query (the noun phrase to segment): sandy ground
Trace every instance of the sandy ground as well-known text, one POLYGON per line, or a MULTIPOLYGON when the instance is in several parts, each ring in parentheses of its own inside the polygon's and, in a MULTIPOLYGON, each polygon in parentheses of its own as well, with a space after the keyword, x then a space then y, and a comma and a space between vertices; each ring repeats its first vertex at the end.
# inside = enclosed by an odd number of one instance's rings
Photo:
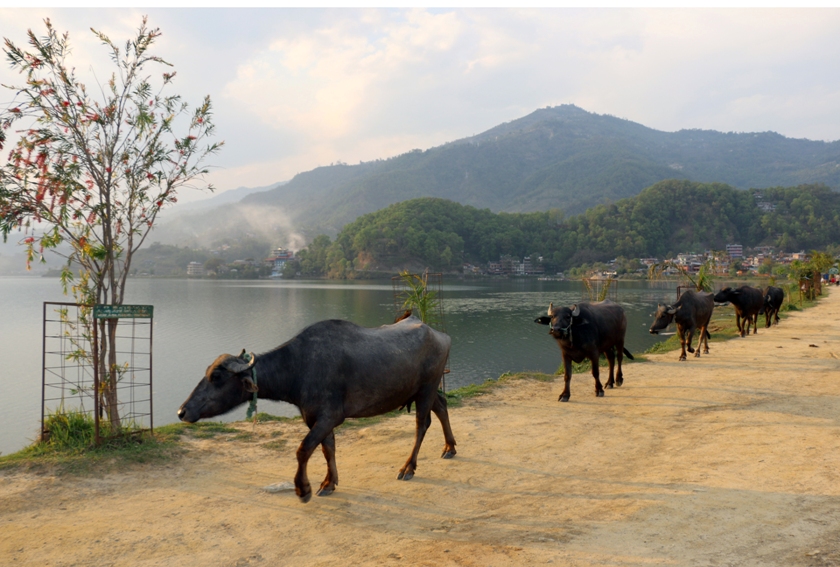
MULTIPOLYGON (((650 362, 626 366, 625 385, 595 399, 591 376, 575 376, 570 403, 557 403, 561 382, 517 381, 450 411, 459 454, 452 461, 438 458, 444 441, 436 421, 421 450, 417 476, 409 482, 396 480, 397 470, 406 460, 413 440, 413 414, 366 427, 343 428, 337 433, 338 491, 303 505, 292 492, 269 494, 260 488, 292 479, 296 465, 294 452, 304 433, 302 424, 258 424, 256 440, 191 440, 188 455, 168 465, 140 466, 102 478, 56 477, 28 472, 0 472, 0 565, 64 566, 439 565, 490 566, 523 565, 840 565, 840 292, 834 290, 818 307, 791 315, 778 326, 749 337, 711 345, 711 355, 678 363, 678 352, 654 356, 650 362)), ((317 451, 309 465, 310 480, 316 488, 325 473, 324 459, 317 451)), ((557 348, 546 335, 546 348, 557 348)))

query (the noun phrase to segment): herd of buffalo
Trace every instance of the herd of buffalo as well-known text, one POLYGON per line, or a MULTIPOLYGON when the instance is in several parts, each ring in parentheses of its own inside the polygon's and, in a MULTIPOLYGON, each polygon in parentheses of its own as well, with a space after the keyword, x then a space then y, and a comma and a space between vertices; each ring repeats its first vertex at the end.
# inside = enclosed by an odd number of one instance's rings
MULTIPOLYGON (((345 320, 318 321, 275 349, 259 355, 221 355, 207 368, 205 375, 178 411, 178 418, 189 423, 223 414, 253 399, 260 398, 291 403, 297 406, 309 431, 296 452, 298 467, 294 480, 296 495, 307 503, 313 494, 306 472, 308 460, 320 444, 327 463, 327 474, 318 491, 318 495, 330 495, 338 484, 334 429, 348 418, 371 417, 415 405, 416 431, 413 449, 397 478, 407 480, 414 476, 419 450, 434 413, 442 425, 445 443, 441 457, 450 458, 456 454, 455 441, 449 422, 446 397, 438 390, 446 365, 452 341, 448 335, 433 329, 414 316, 404 316, 394 324, 366 329, 345 320)), ((558 342, 563 358, 565 386, 558 400, 568 402, 573 362, 591 361, 596 396, 603 397, 605 388, 623 385, 622 357, 634 358, 624 345, 627 322, 622 306, 607 300, 564 307, 549 306, 548 313, 534 321, 549 326, 549 334, 558 342), (599 378, 599 357, 604 353, 609 365, 609 379, 603 386, 599 378)), ((716 294, 687 291, 673 304, 659 305, 650 332, 656 334, 675 321, 682 348, 680 360, 686 360, 686 351, 699 357, 701 345, 708 355, 709 324, 715 304, 732 303, 740 336, 757 332, 758 314, 766 314, 766 327, 779 320, 778 313, 784 298, 784 290, 772 286, 762 290, 744 285, 736 289, 724 288, 716 294), (696 351, 691 345, 695 333, 699 337, 696 351)))

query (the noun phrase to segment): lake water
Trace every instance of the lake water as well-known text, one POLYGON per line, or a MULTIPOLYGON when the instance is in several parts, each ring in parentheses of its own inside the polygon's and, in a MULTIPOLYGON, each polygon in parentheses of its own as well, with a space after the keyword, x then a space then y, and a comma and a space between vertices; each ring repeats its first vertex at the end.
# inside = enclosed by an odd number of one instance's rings
MULTIPOLYGON (((158 426, 177 421, 176 412, 210 364, 221 353, 237 354, 243 348, 258 354, 283 343, 311 323, 330 318, 346 319, 371 328, 394 321, 394 301, 391 281, 236 281, 136 279, 129 281, 126 303, 154 305, 154 425, 158 426)), ((446 378, 448 389, 497 378, 505 372, 532 371, 554 373, 560 364, 560 351, 544 326, 533 324, 534 318, 545 313, 550 301, 563 306, 583 300, 586 294, 581 282, 544 282, 533 280, 459 280, 445 279, 443 293, 446 329, 453 339, 450 361, 451 372, 446 378)), ((58 279, 31 277, 0 277, 0 419, 0 453, 6 454, 21 449, 37 437, 40 426, 42 321, 43 301, 65 302, 58 279)), ((663 338, 647 334, 657 302, 674 299, 674 284, 652 286, 645 282, 620 282, 616 297, 628 315, 627 349, 638 354, 663 338)), ((258 410, 280 415, 297 415, 295 407, 260 400, 258 410)), ((220 419, 243 420, 246 406, 242 406, 220 419)))

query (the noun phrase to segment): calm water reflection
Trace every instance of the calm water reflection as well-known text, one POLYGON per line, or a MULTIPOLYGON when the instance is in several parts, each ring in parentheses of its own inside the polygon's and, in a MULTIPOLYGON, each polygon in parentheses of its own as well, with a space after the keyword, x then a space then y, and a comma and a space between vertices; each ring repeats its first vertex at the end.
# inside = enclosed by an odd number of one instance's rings
MULTIPOLYGON (((131 279, 127 303, 154 304, 154 421, 157 426, 178 420, 174 414, 214 358, 223 352, 236 354, 243 348, 259 353, 277 346, 311 323, 328 318, 348 319, 364 326, 378 326, 393 321, 394 303, 390 281, 345 282, 301 281, 270 281, 240 282, 199 280, 131 279)), ((569 304, 582 300, 584 292, 580 282, 541 282, 533 280, 451 280, 444 288, 446 327, 453 340, 447 388, 453 388, 494 378, 505 372, 529 370, 553 373, 561 363, 559 350, 544 328, 532 322, 550 303, 569 304)), ((41 315, 43 301, 64 301, 58 280, 41 278, 0 278, 0 343, 4 361, 0 375, 0 452, 6 454, 22 448, 37 434, 40 416, 41 315)), ((657 301, 674 298, 673 284, 651 288, 646 282, 620 283, 617 297, 628 315, 627 349, 638 354, 660 339, 647 333, 657 301)), ((260 401, 260 410, 283 415, 297 414, 292 406, 260 401)), ((244 406, 223 418, 229 420, 244 419, 244 406)))

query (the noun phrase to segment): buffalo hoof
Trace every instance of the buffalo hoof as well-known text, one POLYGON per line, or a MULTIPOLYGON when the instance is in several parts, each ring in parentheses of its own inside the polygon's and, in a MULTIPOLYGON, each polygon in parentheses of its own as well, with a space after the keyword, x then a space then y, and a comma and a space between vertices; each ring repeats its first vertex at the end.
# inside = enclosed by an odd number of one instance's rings
POLYGON ((609 382, 603 387, 610 389, 612 389, 614 387, 614 383, 610 382, 609 382))
POLYGON ((695 351, 696 350, 692 347, 688 347, 687 350, 690 353, 694 353, 695 351))
POLYGON ((302 503, 307 503, 311 500, 312 494, 311 489, 309 492, 303 495, 298 495, 302 503))
POLYGON ((454 457, 455 455, 456 454, 452 451, 444 451, 442 455, 441 454, 441 458, 446 459, 450 459, 454 457))
POLYGON ((604 397, 604 391, 602 390, 596 392, 596 397, 604 397))
POLYGON ((562 395, 558 398, 558 401, 563 402, 568 402, 570 398, 570 396, 568 395, 564 395, 560 394, 562 395))
POLYGON ((316 494, 318 496, 327 496, 331 494, 335 491, 338 482, 333 482, 328 478, 323 481, 316 494))
POLYGON ((705 350, 704 348, 703 354, 707 354, 706 355, 710 354, 710 352, 708 348, 706 348, 705 350))
POLYGON ((687 359, 685 355, 681 355, 679 358, 679 361, 686 361, 687 359))
POLYGON ((405 480, 407 481, 412 479, 414 475, 414 472, 410 471, 403 471, 401 470, 397 478, 399 480, 405 480))
POLYGON ((617 386, 619 386, 619 387, 623 385, 623 377, 619 376, 618 376, 615 381, 617 386))
POLYGON ((695 358, 700 358, 701 354, 699 350, 697 350, 694 355, 695 358))

